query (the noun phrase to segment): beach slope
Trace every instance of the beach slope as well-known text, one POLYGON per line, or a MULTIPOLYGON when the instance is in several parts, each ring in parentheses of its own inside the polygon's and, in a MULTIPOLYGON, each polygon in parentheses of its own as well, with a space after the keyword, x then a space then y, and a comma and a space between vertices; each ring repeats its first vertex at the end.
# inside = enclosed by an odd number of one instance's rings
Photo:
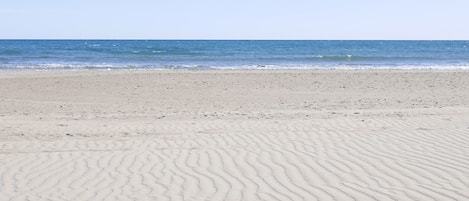
POLYGON ((143 71, 38 71, 0 72, 0 200, 260 200, 469 200, 469 71, 419 70, 349 70, 155 71, 143 71))

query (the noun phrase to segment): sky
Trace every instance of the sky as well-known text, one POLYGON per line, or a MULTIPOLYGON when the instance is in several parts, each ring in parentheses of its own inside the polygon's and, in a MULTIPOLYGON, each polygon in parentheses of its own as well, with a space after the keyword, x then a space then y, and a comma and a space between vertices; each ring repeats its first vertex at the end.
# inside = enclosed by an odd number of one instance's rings
POLYGON ((469 40, 469 0, 324 0, 320 1, 312 0, 39 0, 0 0, 0 39, 294 39, 329 40, 469 40))

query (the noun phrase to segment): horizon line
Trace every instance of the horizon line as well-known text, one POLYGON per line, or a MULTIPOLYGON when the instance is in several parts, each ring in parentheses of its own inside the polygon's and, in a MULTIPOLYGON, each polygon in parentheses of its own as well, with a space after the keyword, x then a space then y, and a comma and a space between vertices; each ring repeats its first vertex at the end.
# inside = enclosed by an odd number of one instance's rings
POLYGON ((99 38, 56 38, 58 39, 50 38, 0 38, 0 40, 6 41, 7 40, 26 40, 24 41, 31 40, 77 40, 75 41, 84 40, 106 40, 110 41, 115 40, 141 41, 198 41, 469 41, 469 39, 189 39, 185 38, 177 39, 154 39, 156 38, 148 39, 126 38, 109 39, 99 38))

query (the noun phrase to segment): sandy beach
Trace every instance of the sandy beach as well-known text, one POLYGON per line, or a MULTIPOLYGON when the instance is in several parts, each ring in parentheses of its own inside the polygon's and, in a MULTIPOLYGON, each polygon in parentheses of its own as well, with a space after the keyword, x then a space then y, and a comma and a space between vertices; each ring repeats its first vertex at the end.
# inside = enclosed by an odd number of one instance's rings
POLYGON ((0 71, 0 200, 237 200, 306 200, 469 200, 469 71, 455 70, 228 70, 187 71, 145 70, 85 71, 0 71))

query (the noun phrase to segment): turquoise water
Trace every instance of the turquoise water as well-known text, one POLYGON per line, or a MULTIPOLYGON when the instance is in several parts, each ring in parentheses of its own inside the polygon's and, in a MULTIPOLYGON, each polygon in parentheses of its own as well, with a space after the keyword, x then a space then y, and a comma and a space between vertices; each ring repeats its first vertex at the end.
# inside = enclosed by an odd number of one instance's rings
POLYGON ((0 40, 0 70, 37 69, 178 69, 239 69, 302 68, 456 68, 469 68, 469 41, 263 41, 249 40, 245 41, 191 40, 89 40, 0 40))

